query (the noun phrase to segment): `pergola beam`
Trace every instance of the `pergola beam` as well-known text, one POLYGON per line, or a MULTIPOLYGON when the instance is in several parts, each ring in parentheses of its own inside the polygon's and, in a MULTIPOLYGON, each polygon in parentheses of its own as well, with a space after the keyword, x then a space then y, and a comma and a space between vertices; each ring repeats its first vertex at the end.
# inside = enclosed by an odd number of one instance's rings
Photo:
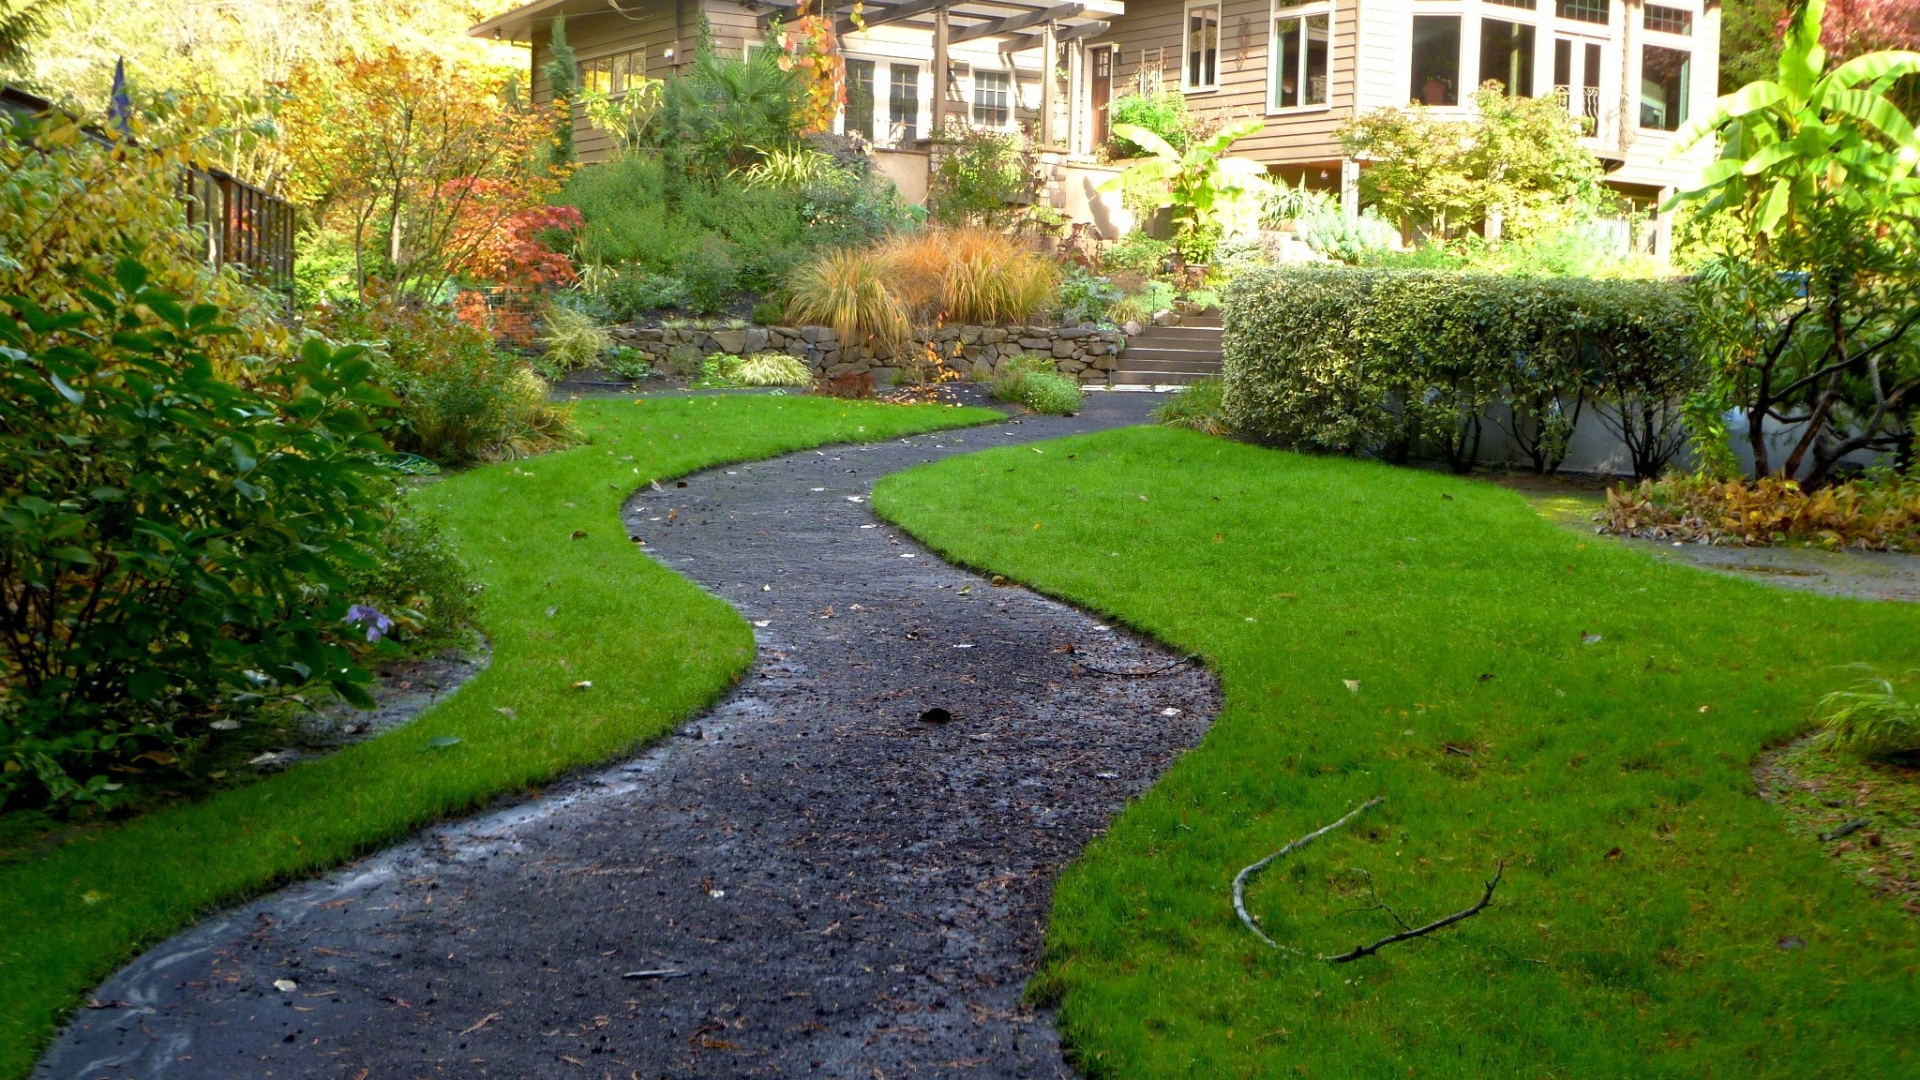
POLYGON ((1069 19, 1086 11, 1084 4, 1075 3, 1034 10, 975 25, 954 33, 949 41, 954 45, 982 38, 1014 33, 1033 26, 1069 19))
MULTIPOLYGON (((869 28, 914 18, 952 4, 955 0, 908 0, 906 2, 884 7, 870 7, 864 12, 863 23, 869 28)), ((842 18, 836 22, 836 31, 840 34, 852 33, 857 29, 851 18, 842 18)))

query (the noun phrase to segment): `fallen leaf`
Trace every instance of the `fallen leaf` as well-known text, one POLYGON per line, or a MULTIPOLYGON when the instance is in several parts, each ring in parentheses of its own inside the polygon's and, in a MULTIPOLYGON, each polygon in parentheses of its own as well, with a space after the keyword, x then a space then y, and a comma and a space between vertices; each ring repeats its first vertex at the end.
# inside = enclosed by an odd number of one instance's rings
POLYGON ((1349 679, 1344 679, 1343 683, 1350 692, 1358 693, 1360 689, 1360 684, 1359 680, 1349 679))
POLYGON ((275 980, 273 984, 276 989, 284 993, 290 993, 298 990, 298 984, 293 980, 285 979, 275 980))
POLYGON ((580 680, 570 684, 570 689, 579 690, 591 689, 593 685, 592 680, 580 680))
POLYGON ((443 735, 431 738, 423 745, 423 750, 444 749, 458 744, 462 741, 458 736, 443 735))

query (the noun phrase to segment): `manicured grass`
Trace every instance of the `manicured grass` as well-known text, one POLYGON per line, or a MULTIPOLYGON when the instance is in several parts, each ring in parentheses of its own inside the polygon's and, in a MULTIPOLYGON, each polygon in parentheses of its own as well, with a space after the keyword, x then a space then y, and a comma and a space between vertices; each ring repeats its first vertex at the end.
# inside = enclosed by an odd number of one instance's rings
POLYGON ((482 622, 493 644, 492 666, 455 696, 408 727, 255 784, 122 825, 88 828, 58 847, 0 868, 0 1076, 23 1076, 62 1013, 128 956, 217 907, 370 851, 419 826, 635 748, 718 696, 749 663, 752 633, 730 607, 638 553, 617 516, 623 498, 650 480, 834 442, 874 440, 997 419, 986 410, 876 405, 812 398, 770 396, 587 402, 579 410, 591 444, 548 457, 473 470, 422 490, 416 501, 437 513, 484 585, 482 622), (460 741, 438 749, 428 743, 444 735, 460 741))
POLYGON ((879 510, 953 559, 1030 583, 1204 655, 1222 678, 1227 702, 1212 732, 1067 873, 1058 888, 1038 992, 1061 1002, 1063 1027, 1086 1071, 1098 1077, 1887 1077, 1920 1075, 1920 922, 1871 896, 1755 795, 1750 769, 1760 749, 1803 729, 1815 698, 1860 676, 1842 666, 1864 660, 1892 673, 1920 665, 1920 610, 1818 598, 1672 567, 1540 520, 1516 494, 1479 482, 1349 460, 1300 457, 1171 429, 1140 428, 958 458, 885 479, 875 497, 879 510), (1249 905, 1270 934, 1309 956, 1272 953, 1235 921, 1228 887, 1236 870, 1377 794, 1389 801, 1351 827, 1274 866, 1249 889, 1249 905), (1340 967, 1315 960, 1398 929, 1368 893, 1416 924, 1468 906, 1500 859, 1508 865, 1493 908, 1444 932, 1340 967))

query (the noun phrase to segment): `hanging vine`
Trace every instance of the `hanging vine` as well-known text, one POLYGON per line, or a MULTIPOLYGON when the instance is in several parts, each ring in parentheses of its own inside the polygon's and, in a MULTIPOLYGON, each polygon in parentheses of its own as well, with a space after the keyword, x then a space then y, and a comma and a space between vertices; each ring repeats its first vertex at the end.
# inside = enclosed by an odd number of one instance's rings
MULTIPOLYGON (((809 134, 829 131, 846 100, 845 63, 840 53, 834 19, 829 5, 822 14, 811 14, 811 0, 801 0, 792 23, 784 29, 782 67, 801 73, 803 90, 799 113, 802 131, 809 134)), ((856 4, 852 16, 855 27, 862 26, 861 4, 856 4)))

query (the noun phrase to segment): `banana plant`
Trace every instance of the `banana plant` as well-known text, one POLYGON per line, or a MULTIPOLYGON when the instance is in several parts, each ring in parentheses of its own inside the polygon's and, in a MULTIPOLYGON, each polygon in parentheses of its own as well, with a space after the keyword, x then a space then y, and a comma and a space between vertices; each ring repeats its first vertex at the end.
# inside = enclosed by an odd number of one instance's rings
POLYGON ((1708 212, 1730 210, 1741 215, 1756 234, 1770 236, 1796 225, 1796 209, 1835 199, 1856 210, 1920 214, 1920 141, 1912 124, 1886 95, 1896 81, 1920 71, 1920 51, 1884 51, 1863 55, 1830 70, 1819 38, 1827 0, 1807 0, 1793 15, 1784 41, 1777 80, 1759 80, 1719 99, 1713 113, 1684 127, 1677 142, 1684 148, 1716 135, 1721 146, 1717 160, 1703 172, 1698 185, 1668 202, 1704 198, 1708 212))
POLYGON ((1144 193, 1154 207, 1173 206, 1178 233, 1188 237, 1210 233, 1215 227, 1228 236, 1257 229, 1261 204, 1268 184, 1266 166, 1250 158, 1225 156, 1227 149, 1236 141, 1264 129, 1263 121, 1247 120, 1227 125, 1209 139, 1194 142, 1185 152, 1176 149, 1158 134, 1137 125, 1115 124, 1114 134, 1147 150, 1152 156, 1138 162, 1101 186, 1103 191, 1127 190, 1144 193))

